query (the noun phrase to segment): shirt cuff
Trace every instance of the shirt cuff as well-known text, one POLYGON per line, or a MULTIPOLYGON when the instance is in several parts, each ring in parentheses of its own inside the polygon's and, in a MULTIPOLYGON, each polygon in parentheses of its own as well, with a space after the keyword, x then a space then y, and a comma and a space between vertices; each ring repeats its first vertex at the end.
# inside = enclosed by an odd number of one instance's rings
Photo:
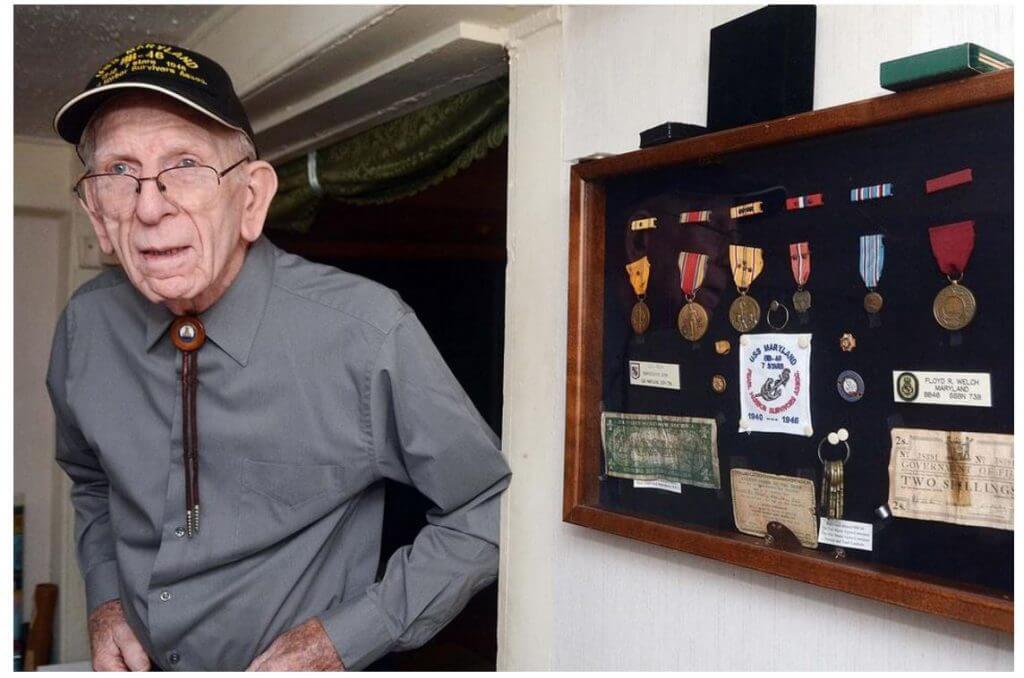
POLYGON ((94 609, 105 602, 120 598, 119 577, 117 564, 116 560, 108 560, 95 565, 84 575, 85 583, 88 613, 91 614, 94 609))
POLYGON ((320 620, 332 641, 344 665, 346 670, 361 670, 388 652, 395 642, 395 637, 390 628, 389 622, 385 614, 367 595, 363 595, 342 603, 319 616, 320 620))

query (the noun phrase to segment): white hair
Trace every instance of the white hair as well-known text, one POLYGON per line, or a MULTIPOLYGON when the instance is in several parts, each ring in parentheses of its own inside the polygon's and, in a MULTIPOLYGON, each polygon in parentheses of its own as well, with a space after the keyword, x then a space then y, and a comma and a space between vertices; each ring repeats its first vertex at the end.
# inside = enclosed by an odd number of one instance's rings
MULTIPOLYGON (((197 118, 206 127, 217 132, 215 136, 219 139, 224 139, 226 148, 232 157, 228 162, 233 163, 244 157, 254 161, 257 157, 255 146, 246 133, 217 123, 213 119, 196 112, 197 118)), ((98 123, 108 112, 116 107, 118 100, 136 93, 132 92, 126 92, 112 97, 103 102, 91 116, 83 131, 76 149, 79 157, 85 166, 87 171, 93 171, 94 155, 96 148, 96 130, 98 123)))

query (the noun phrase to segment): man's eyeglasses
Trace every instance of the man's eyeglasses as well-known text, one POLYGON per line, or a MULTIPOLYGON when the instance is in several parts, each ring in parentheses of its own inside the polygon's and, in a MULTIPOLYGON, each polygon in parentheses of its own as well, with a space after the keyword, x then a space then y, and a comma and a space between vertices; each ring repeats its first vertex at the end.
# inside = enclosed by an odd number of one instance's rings
POLYGON ((151 177, 142 177, 121 173, 104 173, 88 174, 80 178, 72 189, 90 210, 105 217, 118 218, 127 217, 134 213, 143 181, 154 181, 164 198, 179 208, 188 211, 208 207, 214 200, 222 178, 234 169, 251 159, 247 156, 222 171, 206 165, 185 165, 168 168, 151 177))

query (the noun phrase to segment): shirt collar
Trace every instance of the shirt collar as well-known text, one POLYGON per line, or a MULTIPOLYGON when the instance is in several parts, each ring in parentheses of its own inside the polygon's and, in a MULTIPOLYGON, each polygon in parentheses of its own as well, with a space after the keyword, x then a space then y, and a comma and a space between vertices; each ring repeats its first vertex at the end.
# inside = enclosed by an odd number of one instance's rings
MULTIPOLYGON (((208 339, 213 341, 239 364, 244 367, 247 363, 257 330, 264 314, 272 285, 274 264, 273 245, 262 236, 248 248, 241 270, 226 292, 215 304, 200 315, 208 339)), ((166 333, 175 316, 163 304, 147 303, 146 332, 146 350, 150 351, 166 333)))

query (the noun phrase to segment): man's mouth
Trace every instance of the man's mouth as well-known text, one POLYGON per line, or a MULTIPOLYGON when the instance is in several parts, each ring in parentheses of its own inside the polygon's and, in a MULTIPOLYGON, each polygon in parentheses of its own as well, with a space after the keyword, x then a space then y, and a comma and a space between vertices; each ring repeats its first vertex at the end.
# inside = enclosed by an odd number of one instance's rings
POLYGON ((184 252, 190 248, 186 247, 176 247, 160 249, 161 248, 148 248, 139 250, 147 260, 156 260, 169 259, 184 253, 184 252))

